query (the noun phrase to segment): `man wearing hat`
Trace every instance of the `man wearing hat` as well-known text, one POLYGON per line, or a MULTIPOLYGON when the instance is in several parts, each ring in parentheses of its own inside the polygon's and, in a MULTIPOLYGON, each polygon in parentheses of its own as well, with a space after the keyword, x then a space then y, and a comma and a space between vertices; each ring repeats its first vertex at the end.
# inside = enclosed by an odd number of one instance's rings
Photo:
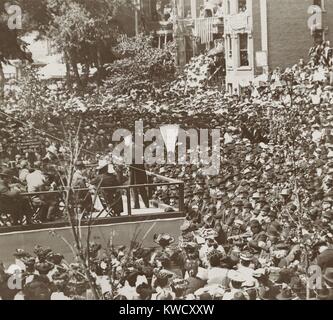
POLYGON ((221 261, 225 254, 218 250, 214 249, 210 250, 207 254, 207 259, 209 264, 208 273, 207 272, 208 277, 207 284, 209 285, 216 284, 223 285, 226 281, 227 279, 228 269, 224 268, 221 267, 221 261))
POLYGON ((254 270, 251 266, 252 263, 254 263, 254 257, 252 253, 248 251, 245 251, 240 254, 240 262, 237 269, 238 272, 243 275, 246 280, 255 281, 257 281, 253 278, 254 270))
POLYGON ((199 289, 205 286, 207 282, 207 281, 200 278, 199 275, 199 265, 198 261, 194 260, 187 259, 185 263, 185 270, 186 270, 188 274, 188 278, 186 278, 186 279, 188 283, 186 291, 186 294, 192 294, 199 289))
POLYGON ((262 245, 263 244, 265 244, 267 237, 266 233, 262 230, 262 226, 260 224, 258 220, 252 220, 250 223, 250 228, 252 235, 248 243, 249 247, 256 251, 261 251, 262 245))
MULTIPOLYGON (((113 187, 121 185, 120 184, 114 172, 109 172, 109 164, 106 160, 102 160, 97 168, 98 172, 98 176, 90 183, 100 188, 106 188, 113 187)), ((113 215, 118 216, 123 212, 123 205, 122 194, 120 190, 116 189, 103 189, 98 191, 103 195, 106 202, 106 206, 110 206, 113 215)))
POLYGON ((242 289, 242 286, 245 281, 246 283, 246 279, 242 276, 242 274, 237 271, 233 270, 229 270, 228 275, 229 285, 230 291, 226 292, 224 295, 222 300, 232 300, 237 293, 244 293, 242 289))
POLYGON ((292 290, 287 284, 283 284, 280 292, 276 297, 277 300, 296 300, 297 298, 295 294, 292 290))
POLYGON ((9 214, 12 219, 13 226, 19 224, 22 220, 25 215, 26 219, 26 223, 29 224, 31 223, 32 210, 29 204, 28 200, 20 196, 20 192, 17 190, 12 190, 10 184, 13 179, 13 175, 11 170, 7 169, 0 173, 0 210, 4 213, 9 214))
MULTIPOLYGON (((146 184, 148 183, 148 179, 146 171, 144 164, 136 164, 134 163, 130 165, 130 184, 137 185, 146 184)), ((142 186, 142 187, 133 188, 134 200, 135 203, 134 206, 135 209, 140 209, 140 205, 139 196, 140 194, 141 196, 146 208, 149 208, 149 202, 148 193, 146 187, 142 186)))
MULTIPOLYGON (((83 172, 83 171, 85 167, 84 163, 82 161, 78 161, 75 165, 75 171, 73 175, 73 180, 72 182, 73 188, 80 189, 86 189, 87 185, 86 183, 87 179, 83 172)), ((80 191, 75 194, 76 198, 77 196, 76 200, 80 207, 82 211, 83 212, 88 213, 90 209, 91 210, 93 205, 92 200, 91 194, 89 192, 85 191, 80 191)))

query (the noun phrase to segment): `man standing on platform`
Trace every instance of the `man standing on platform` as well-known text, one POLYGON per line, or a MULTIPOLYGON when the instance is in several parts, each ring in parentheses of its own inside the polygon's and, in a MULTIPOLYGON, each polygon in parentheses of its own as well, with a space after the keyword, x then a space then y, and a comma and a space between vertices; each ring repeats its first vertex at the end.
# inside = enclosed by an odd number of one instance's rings
MULTIPOLYGON (((110 170, 114 167, 107 162, 109 161, 101 160, 97 169, 98 171, 98 176, 90 183, 93 185, 98 186, 101 188, 106 188, 119 186, 121 185, 117 178, 116 173, 112 170, 110 170)), ((123 205, 122 194, 120 190, 112 188, 114 189, 104 189, 102 193, 104 196, 107 205, 111 208, 113 215, 118 216, 123 212, 123 205)))
MULTIPOLYGON (((132 164, 130 167, 130 184, 133 185, 143 185, 148 183, 148 179, 144 164, 132 164)), ((136 209, 140 209, 140 206, 139 195, 141 195, 143 201, 147 209, 148 207, 149 209, 149 202, 147 190, 145 186, 134 188, 133 187, 134 199, 134 208, 136 209)))

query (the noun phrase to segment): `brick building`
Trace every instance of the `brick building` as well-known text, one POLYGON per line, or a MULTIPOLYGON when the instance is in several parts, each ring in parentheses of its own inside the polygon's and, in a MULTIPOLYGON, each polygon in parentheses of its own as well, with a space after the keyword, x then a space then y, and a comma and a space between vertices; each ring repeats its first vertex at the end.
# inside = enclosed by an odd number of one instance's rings
MULTIPOLYGON (((238 92, 252 81, 259 75, 266 73, 278 67, 285 68, 296 63, 302 58, 307 59, 309 50, 313 44, 322 40, 329 40, 333 44, 333 0, 138 0, 138 6, 140 31, 150 32, 154 31, 158 38, 159 46, 163 46, 166 41, 174 39, 177 43, 177 63, 181 66, 187 63, 191 57, 216 45, 216 41, 224 41, 226 76, 225 80, 227 88, 231 91, 237 90, 238 92), (174 19, 168 18, 174 14, 174 19)), ((134 12, 124 12, 120 20, 126 21, 127 34, 134 35, 134 12)))
POLYGON ((278 67, 285 68, 298 62, 300 58, 307 59, 309 50, 315 42, 323 40, 333 41, 333 0, 224 0, 225 26, 226 66, 227 64, 226 79, 227 86, 230 91, 238 90, 253 81, 256 76, 278 67))

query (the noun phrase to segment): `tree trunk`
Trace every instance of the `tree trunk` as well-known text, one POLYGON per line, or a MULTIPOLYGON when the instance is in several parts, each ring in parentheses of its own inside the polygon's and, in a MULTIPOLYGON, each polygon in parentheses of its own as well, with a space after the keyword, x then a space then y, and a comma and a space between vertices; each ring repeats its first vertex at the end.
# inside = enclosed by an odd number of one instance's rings
POLYGON ((72 90, 71 75, 70 63, 69 60, 70 60, 67 51, 64 51, 64 60, 66 67, 66 82, 68 89, 72 90))
POLYGON ((82 86, 81 79, 79 73, 77 64, 75 60, 73 59, 71 63, 71 64, 74 74, 77 85, 81 88, 82 86))
POLYGON ((101 46, 99 45, 97 45, 97 81, 98 85, 100 85, 102 80, 103 70, 103 64, 101 50, 101 46))
POLYGON ((87 83, 88 83, 90 71, 90 67, 88 59, 85 64, 84 73, 84 82, 87 83))
POLYGON ((4 98, 4 92, 5 82, 5 78, 3 69, 1 61, 0 62, 0 100, 4 98))

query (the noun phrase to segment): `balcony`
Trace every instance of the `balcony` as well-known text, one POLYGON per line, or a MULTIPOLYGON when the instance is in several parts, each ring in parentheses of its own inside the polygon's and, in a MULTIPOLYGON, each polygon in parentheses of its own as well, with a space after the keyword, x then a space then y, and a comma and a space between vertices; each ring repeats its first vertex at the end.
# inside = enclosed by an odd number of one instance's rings
POLYGON ((178 27, 181 32, 185 34, 190 34, 193 36, 198 38, 203 45, 212 41, 213 41, 213 34, 223 34, 224 30, 224 22, 223 18, 215 17, 209 17, 207 18, 185 19, 178 20, 178 27))
POLYGON ((212 41, 213 41, 213 35, 216 34, 222 33, 223 35, 224 26, 223 22, 223 18, 211 17, 207 18, 200 18, 194 19, 194 35, 199 38, 201 43, 208 43, 212 41))

